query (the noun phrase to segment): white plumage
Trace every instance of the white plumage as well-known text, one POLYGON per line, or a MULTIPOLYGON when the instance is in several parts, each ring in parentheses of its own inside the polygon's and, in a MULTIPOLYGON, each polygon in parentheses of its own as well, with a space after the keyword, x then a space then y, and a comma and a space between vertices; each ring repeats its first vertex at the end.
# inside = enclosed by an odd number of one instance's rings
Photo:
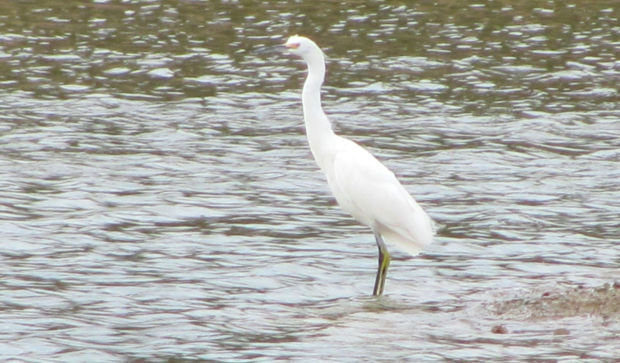
POLYGON ((432 242, 434 232, 433 223, 429 217, 399 182, 394 174, 365 149, 356 143, 337 135, 333 131, 329 120, 322 110, 320 92, 325 73, 324 55, 319 47, 310 39, 299 36, 291 36, 285 44, 288 49, 302 58, 308 65, 308 75, 304 84, 302 95, 304 118, 308 141, 313 155, 318 165, 326 175, 328 183, 340 207, 361 223, 370 227, 374 231, 379 252, 379 266, 373 294, 378 295, 382 294, 386 274, 390 259, 389 253, 383 242, 382 237, 400 249, 414 255, 432 242))

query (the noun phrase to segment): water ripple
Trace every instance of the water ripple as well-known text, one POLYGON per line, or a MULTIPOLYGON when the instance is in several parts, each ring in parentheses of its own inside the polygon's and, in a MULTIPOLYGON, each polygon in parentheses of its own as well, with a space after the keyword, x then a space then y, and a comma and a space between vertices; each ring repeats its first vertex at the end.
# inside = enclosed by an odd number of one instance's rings
POLYGON ((4 243, 0 249, 3 325, 0 354, 3 360, 113 361, 140 360, 368 360, 477 360, 614 360, 619 330, 617 296, 620 133, 617 106, 618 60, 613 30, 618 18, 610 3, 536 5, 508 3, 458 5, 426 3, 404 5, 385 2, 327 3, 317 8, 293 3, 142 1, 74 3, 51 0, 45 3, 0 2, 0 85, 0 227, 4 243), (387 164, 433 217, 439 226, 436 243, 415 259, 395 251, 384 298, 370 298, 377 252, 370 232, 337 209, 306 145, 299 93, 305 70, 299 61, 280 54, 262 55, 253 50, 282 42, 286 34, 309 34, 324 47, 329 64, 323 102, 338 132, 363 144, 387 164))

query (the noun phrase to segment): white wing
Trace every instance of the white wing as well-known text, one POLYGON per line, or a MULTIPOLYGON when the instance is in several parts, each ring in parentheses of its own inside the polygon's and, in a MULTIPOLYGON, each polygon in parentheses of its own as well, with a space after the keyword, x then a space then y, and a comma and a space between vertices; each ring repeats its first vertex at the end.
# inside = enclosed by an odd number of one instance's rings
POLYGON ((328 181, 333 193, 342 209, 348 212, 356 219, 382 235, 389 242, 414 256, 424 247, 432 242, 434 231, 432 222, 424 211, 409 194, 389 170, 367 151, 357 144, 344 138, 339 138, 332 162, 326 170, 328 181))

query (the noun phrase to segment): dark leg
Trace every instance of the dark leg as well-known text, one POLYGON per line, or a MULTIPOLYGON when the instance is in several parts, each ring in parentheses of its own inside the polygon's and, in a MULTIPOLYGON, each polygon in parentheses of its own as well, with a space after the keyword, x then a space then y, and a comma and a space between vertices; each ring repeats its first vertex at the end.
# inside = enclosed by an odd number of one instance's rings
POLYGON ((375 232, 376 241, 379 252, 378 269, 375 283, 373 293, 374 296, 382 295, 383 293, 387 272, 390 261, 390 255, 380 234, 375 232))

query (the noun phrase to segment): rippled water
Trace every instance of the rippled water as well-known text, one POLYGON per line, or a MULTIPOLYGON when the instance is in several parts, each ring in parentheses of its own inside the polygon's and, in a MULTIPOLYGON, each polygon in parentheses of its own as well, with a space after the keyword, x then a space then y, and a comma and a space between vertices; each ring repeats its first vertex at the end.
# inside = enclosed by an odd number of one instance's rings
POLYGON ((620 276, 620 127, 618 105, 618 13, 613 1, 533 2, 516 6, 510 2, 398 2, 305 3, 237 1, 5 1, 0 4, 0 262, 1 360, 116 361, 183 359, 408 360, 586 359, 611 361, 620 356, 618 280, 620 276), (323 102, 339 133, 362 143, 390 167, 435 220, 439 228, 435 244, 416 259, 395 251, 383 298, 370 297, 377 262, 373 235, 338 209, 306 146, 299 95, 305 69, 289 56, 256 54, 257 47, 279 43, 293 32, 309 35, 325 48, 329 63, 323 102))

